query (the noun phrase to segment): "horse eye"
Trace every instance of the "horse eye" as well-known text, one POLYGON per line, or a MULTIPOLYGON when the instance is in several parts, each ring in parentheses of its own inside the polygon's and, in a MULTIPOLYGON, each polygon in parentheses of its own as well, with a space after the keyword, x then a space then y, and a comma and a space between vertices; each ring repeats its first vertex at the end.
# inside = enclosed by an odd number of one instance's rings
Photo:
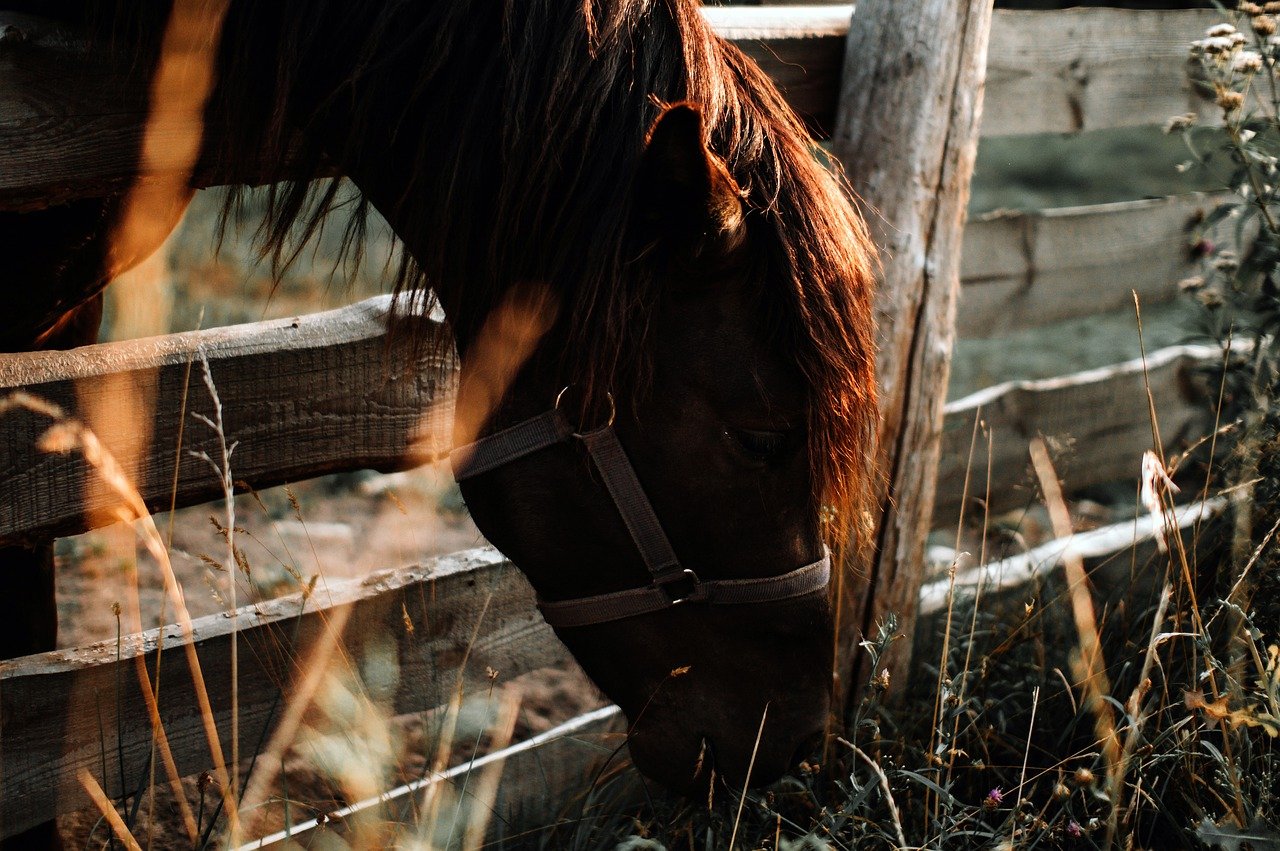
POLYGON ((753 457, 760 460, 767 460, 777 455, 789 445, 790 432, 784 431, 768 431, 739 429, 729 427, 724 430, 744 452, 753 457))

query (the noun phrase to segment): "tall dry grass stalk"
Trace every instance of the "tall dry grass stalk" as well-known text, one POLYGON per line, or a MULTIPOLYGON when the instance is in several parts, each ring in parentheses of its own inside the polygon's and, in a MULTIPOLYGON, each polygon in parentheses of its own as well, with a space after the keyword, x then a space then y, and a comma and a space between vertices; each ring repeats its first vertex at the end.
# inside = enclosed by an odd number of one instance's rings
MULTIPOLYGON (((22 393, 15 393, 0 402, 0 416, 12 408, 22 408, 50 418, 53 422, 37 443, 42 451, 61 454, 79 450, 89 465, 121 500, 116 520, 132 524, 147 551, 160 567, 164 589, 185 638, 184 646, 188 665, 195 687, 207 741, 230 821, 238 825, 236 803, 229 795, 229 782, 215 721, 193 639, 194 633, 191 617, 163 540, 140 494, 120 465, 92 431, 57 406, 22 393)), ((143 666, 139 673, 140 685, 150 714, 157 745, 160 749, 189 836, 194 842, 198 835, 193 815, 181 792, 181 779, 168 746, 158 712, 157 697, 151 688, 151 681, 143 666)), ((138 621, 135 631, 142 631, 138 621)))

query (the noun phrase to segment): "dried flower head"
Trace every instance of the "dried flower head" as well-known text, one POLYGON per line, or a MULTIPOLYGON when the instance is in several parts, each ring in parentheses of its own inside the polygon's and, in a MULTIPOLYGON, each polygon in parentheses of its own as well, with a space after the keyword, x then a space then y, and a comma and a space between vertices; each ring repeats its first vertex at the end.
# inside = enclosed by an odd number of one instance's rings
POLYGON ((1216 99, 1216 104, 1223 109, 1224 113, 1231 113, 1240 109, 1244 103, 1244 96, 1241 92, 1223 89, 1218 92, 1216 99))
POLYGON ((1263 60, 1261 54, 1254 51, 1246 50, 1242 50, 1234 57, 1232 67, 1235 72, 1246 74, 1254 74, 1262 71, 1263 67, 1263 60))
POLYGON ((1073 779, 1077 786, 1088 786, 1093 784, 1095 777, 1091 770, 1085 767, 1081 767, 1076 769, 1073 775, 1073 779))
POLYGON ((1223 251, 1213 260, 1213 267, 1218 271, 1229 274, 1235 272, 1239 266, 1239 262, 1234 253, 1223 251))
POLYGON ((1200 276, 1192 276, 1179 281, 1178 286, 1179 290, 1183 292, 1197 292, 1205 286, 1205 279, 1200 276))
POLYGON ((1280 14, 1280 2, 1273 1, 1265 3, 1263 7, 1264 12, 1268 14, 1280 14))
POLYGON ((1267 15, 1263 15, 1254 18, 1252 21, 1252 26, 1255 32, 1260 35, 1267 36, 1275 33, 1277 28, 1276 20, 1272 17, 1267 15))
POLYGON ((1234 48, 1234 42, 1231 36, 1207 36, 1209 37, 1192 42, 1191 47, 1193 53, 1201 52, 1212 56, 1229 53, 1234 48))
POLYGON ((1246 0, 1238 5, 1238 11, 1251 16, 1255 16, 1263 14, 1263 8, 1255 3, 1246 0))
POLYGON ((1223 295, 1215 289, 1207 288, 1197 293, 1197 298, 1204 307, 1211 309, 1215 309, 1221 307, 1224 303, 1223 295))
POLYGON ((1181 115, 1173 116, 1166 122, 1164 129, 1166 134, 1184 130, 1194 125, 1198 121, 1198 116, 1194 113, 1187 112, 1181 115))

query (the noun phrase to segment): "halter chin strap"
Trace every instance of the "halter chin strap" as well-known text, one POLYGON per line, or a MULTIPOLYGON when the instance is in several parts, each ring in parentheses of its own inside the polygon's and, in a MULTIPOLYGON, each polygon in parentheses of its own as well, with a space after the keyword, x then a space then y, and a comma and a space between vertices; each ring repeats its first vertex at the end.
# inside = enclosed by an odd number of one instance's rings
POLYGON ((785 600, 825 589, 830 579, 830 556, 780 576, 727 580, 702 581, 694 571, 681 565, 613 429, 614 411, 611 395, 609 420, 603 427, 584 433, 576 432, 560 412, 560 403, 567 387, 557 397, 554 409, 455 450, 449 455, 455 478, 459 481, 486 473, 559 443, 575 440, 584 444, 653 579, 649 586, 563 601, 538 601, 545 620, 554 628, 577 627, 628 618, 688 603, 745 604, 785 600))

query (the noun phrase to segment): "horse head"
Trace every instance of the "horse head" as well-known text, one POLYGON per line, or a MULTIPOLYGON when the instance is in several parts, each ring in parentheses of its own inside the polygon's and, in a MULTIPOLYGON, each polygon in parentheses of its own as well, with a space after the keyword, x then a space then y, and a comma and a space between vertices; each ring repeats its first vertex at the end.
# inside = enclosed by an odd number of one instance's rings
MULTIPOLYGON (((695 0, 550 0, 513 4, 372 4, 282 0, 234 4, 224 30, 216 113, 235 116, 252 131, 230 134, 215 153, 220 159, 294 162, 303 175, 336 165, 387 220, 405 248, 395 287, 412 301, 430 289, 449 318, 461 363, 454 460, 468 507, 481 532, 529 576, 548 620, 594 680, 629 715, 631 753, 643 772, 677 789, 698 790, 714 775, 736 785, 774 780, 825 728, 832 684, 833 622, 825 544, 861 526, 876 427, 870 243, 864 225, 800 122, 759 67, 711 32, 695 0)), ((290 234, 311 234, 341 201, 335 189, 310 208, 313 188, 301 181, 269 193, 266 249, 290 258, 290 234)))
POLYGON ((486 437, 454 454, 463 494, 480 530, 527 574, 559 636, 598 685, 628 716, 630 753, 642 772, 672 788, 694 793, 717 776, 733 785, 770 783, 814 749, 827 723, 832 680, 833 615, 815 472, 825 466, 810 456, 824 446, 809 432, 827 419, 812 412, 825 404, 797 358, 779 297, 788 287, 771 276, 773 230, 707 143, 699 110, 681 103, 662 112, 649 134, 632 189, 634 229, 632 272, 655 280, 645 336, 646 373, 619 387, 578 386, 557 367, 568 329, 543 314, 557 310, 554 301, 526 288, 488 322, 505 347, 521 335, 511 328, 536 328, 540 338, 512 376, 495 380, 491 357, 464 355, 458 432, 465 438, 473 409, 491 410, 480 429, 486 437))

